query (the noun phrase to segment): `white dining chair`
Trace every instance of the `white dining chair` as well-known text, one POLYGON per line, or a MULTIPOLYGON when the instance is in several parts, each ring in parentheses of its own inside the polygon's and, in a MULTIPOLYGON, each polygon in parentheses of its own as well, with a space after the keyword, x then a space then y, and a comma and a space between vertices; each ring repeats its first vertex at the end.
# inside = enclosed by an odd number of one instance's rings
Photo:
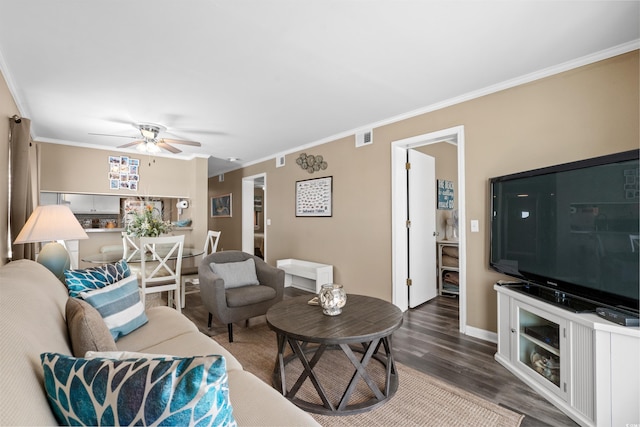
POLYGON ((181 313, 181 274, 182 258, 184 243, 184 234, 179 236, 145 237, 140 237, 141 265, 140 277, 142 294, 142 302, 145 303, 145 298, 147 294, 159 292, 168 292, 168 306, 174 305, 177 311, 181 313))
MULTIPOLYGON (((188 267, 183 270, 181 287, 182 291, 181 299, 183 309, 186 301, 186 295, 200 292, 199 291, 198 266, 198 262, 194 262, 194 267, 188 267), (191 283, 191 289, 187 291, 186 288, 187 283, 191 283)), ((218 242, 222 231, 215 231, 209 230, 204 244, 203 258, 208 255, 217 251, 218 242)))
POLYGON ((125 232, 122 232, 123 252, 123 257, 128 263, 135 256, 140 252, 140 248, 134 238, 129 235, 125 232))

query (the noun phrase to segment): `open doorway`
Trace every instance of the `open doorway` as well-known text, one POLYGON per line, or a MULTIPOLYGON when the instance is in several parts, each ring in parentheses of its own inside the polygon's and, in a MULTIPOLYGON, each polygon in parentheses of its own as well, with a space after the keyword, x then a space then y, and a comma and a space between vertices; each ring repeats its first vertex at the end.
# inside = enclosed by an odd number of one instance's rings
POLYGON ((265 173, 242 178, 242 251, 260 256, 266 260, 267 242, 267 236, 265 224, 266 212, 267 178, 265 173))
MULTIPOLYGON (((445 142, 457 146, 457 201, 459 228, 458 233, 459 257, 459 308, 460 332, 465 333, 466 327, 466 242, 465 227, 464 144, 464 126, 458 126, 453 128, 396 141, 392 143, 392 249, 392 295, 393 303, 404 311, 408 309, 408 290, 407 283, 408 273, 407 262, 410 256, 407 234, 406 207, 409 201, 408 184, 406 173, 406 165, 407 151, 430 144, 445 142)), ((429 262, 437 262, 435 258, 429 262)))

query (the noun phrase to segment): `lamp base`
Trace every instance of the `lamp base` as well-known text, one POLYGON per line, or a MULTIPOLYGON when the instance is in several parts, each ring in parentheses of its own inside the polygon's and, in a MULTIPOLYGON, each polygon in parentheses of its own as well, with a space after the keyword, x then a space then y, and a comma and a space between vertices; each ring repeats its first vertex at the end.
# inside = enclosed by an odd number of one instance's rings
POLYGON ((64 246, 56 242, 50 242, 43 247, 38 255, 37 262, 43 265, 53 273, 61 282, 65 283, 64 270, 70 268, 70 258, 68 252, 64 246))

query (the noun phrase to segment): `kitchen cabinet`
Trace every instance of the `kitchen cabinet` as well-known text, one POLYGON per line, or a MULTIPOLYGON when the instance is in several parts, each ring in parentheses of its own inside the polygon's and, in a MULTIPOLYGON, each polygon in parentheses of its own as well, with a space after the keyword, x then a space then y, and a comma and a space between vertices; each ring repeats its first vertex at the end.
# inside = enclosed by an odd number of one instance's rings
POLYGON ((118 196, 79 194, 70 194, 68 193, 63 195, 63 203, 67 203, 72 212, 79 214, 120 214, 120 197, 118 196))

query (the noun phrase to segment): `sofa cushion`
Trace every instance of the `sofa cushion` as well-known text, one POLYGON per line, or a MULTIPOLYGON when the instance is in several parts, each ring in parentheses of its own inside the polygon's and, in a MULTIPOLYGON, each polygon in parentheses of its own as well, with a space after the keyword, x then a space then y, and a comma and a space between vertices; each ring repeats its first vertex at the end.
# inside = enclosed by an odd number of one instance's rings
POLYGON ((249 259, 239 262, 217 263, 210 263, 210 266, 213 272, 224 280, 224 284, 226 289, 250 285, 257 285, 259 284, 256 273, 255 261, 250 257, 249 259))
POLYGON ((74 355, 82 358, 87 351, 112 351, 117 350, 115 342, 107 326, 99 312, 92 306, 88 303, 80 299, 74 298, 69 298, 66 304, 66 315, 67 327, 74 355))
POLYGON ((80 296, 87 302, 97 309, 109 329, 115 341, 122 336, 126 335, 148 322, 145 312, 145 308, 140 299, 137 276, 130 276, 118 282, 90 292, 81 292, 80 296))
MULTIPOLYGON (((283 396, 276 389, 249 372, 248 371, 228 371, 230 396, 234 417, 240 426, 277 426, 281 427, 288 426, 320 426, 311 415, 292 404, 282 404, 283 396), (261 396, 258 398, 248 398, 248 396, 261 396)), ((349 421, 356 423, 348 417, 337 417, 336 421, 342 421, 344 425, 349 425, 349 421)), ((398 425, 402 425, 402 420, 399 420, 398 425)))
MULTIPOLYGON (((217 354, 225 357, 228 371, 235 370, 243 370, 242 366, 238 360, 227 350, 212 338, 206 336, 198 331, 195 331, 180 335, 169 340, 165 340, 144 348, 134 350, 140 352, 163 355, 169 354, 174 356, 187 357, 196 354, 217 354)), ((126 350, 120 346, 120 341, 117 342, 119 350, 126 350)), ((137 330, 134 333, 124 338, 128 338, 132 335, 137 335, 137 330)))
POLYGON ((207 425, 236 426, 229 399, 228 378, 224 358, 220 356, 199 356, 183 358, 135 358, 122 360, 103 358, 89 359, 73 357, 55 353, 43 353, 41 357, 44 374, 45 391, 58 422, 63 425, 207 425))
POLYGON ((0 268, 0 425, 5 426, 30 425, 56 425, 56 420, 52 413, 43 390, 43 374, 40 365, 40 354, 49 351, 72 354, 65 317, 65 305, 69 297, 67 289, 54 274, 41 264, 28 260, 17 260, 6 264, 0 268))
POLYGON ((103 287, 117 282, 129 276, 131 270, 124 259, 114 263, 84 269, 72 270, 64 270, 65 281, 70 297, 78 297, 80 293, 102 288, 103 287))

